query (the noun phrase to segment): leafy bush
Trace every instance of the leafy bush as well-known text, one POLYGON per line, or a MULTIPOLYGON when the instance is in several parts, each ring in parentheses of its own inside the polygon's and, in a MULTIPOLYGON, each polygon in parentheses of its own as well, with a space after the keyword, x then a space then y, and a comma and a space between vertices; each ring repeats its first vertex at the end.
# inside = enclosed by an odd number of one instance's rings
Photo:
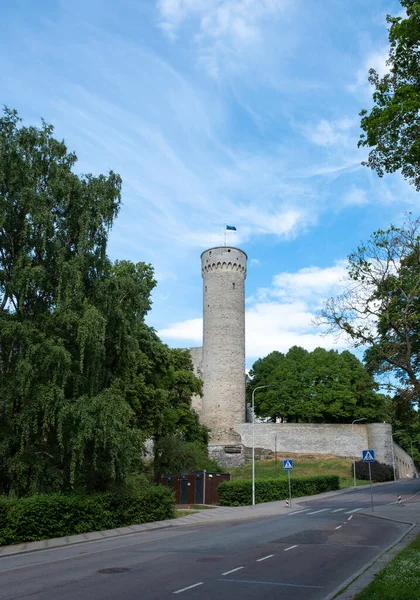
POLYGON ((215 460, 211 459, 208 455, 208 450, 207 445, 196 441, 192 442, 185 441, 179 435, 165 436, 156 444, 155 453, 155 471, 159 476, 170 473, 187 472, 192 472, 206 470, 210 472, 219 472, 222 470, 215 460))
MULTIPOLYGON (((371 467, 371 472, 372 480, 379 482, 393 481, 393 469, 391 466, 375 461, 376 462, 370 463, 371 467)), ((356 475, 357 479, 365 480, 369 480, 369 470, 368 463, 361 461, 357 461, 355 467, 356 465, 356 475)))
POLYGON ((135 493, 130 492, 94 494, 86 496, 70 496, 58 494, 46 495, 39 495, 21 499, 0 499, 0 545, 19 543, 72 535, 92 531, 103 530, 135 524, 168 519, 174 517, 173 498, 169 489, 161 487, 151 487, 135 493))
MULTIPOLYGON (((339 477, 335 475, 330 475, 326 476, 300 477, 293 477, 291 482, 292 496, 297 497, 315 494, 339 489, 339 477)), ((238 481, 222 482, 219 486, 217 491, 219 496, 221 505, 226 506, 243 506, 251 504, 252 498, 252 483, 249 479, 244 481, 238 481)), ((260 479, 255 481, 255 499, 257 503, 276 501, 288 498, 288 480, 283 478, 271 478, 269 479, 260 479)))

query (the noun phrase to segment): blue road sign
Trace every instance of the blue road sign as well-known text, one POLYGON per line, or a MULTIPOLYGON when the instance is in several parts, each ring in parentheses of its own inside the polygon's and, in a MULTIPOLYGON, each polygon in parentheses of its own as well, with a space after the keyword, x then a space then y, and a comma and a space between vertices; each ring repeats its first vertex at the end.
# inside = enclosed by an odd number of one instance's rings
POLYGON ((286 470, 293 470, 293 460, 289 460, 289 459, 287 460, 283 460, 283 469, 286 470))
POLYGON ((375 461, 375 457, 374 450, 363 450, 362 453, 363 462, 373 462, 375 461))

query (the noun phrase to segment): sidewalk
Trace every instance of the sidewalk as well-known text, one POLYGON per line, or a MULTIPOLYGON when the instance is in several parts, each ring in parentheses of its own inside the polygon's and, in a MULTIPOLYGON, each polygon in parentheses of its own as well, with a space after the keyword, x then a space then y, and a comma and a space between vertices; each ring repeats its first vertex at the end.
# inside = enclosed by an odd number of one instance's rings
MULTIPOLYGON (((346 489, 292 499, 292 508, 286 508, 284 500, 273 502, 258 504, 254 507, 250 506, 242 507, 219 507, 207 510, 198 510, 193 514, 178 518, 168 520, 129 526, 110 530, 93 532, 39 541, 0 547, 0 557, 13 555, 60 547, 133 534, 167 528, 179 527, 212 523, 222 523, 228 521, 238 521, 286 514, 300 509, 299 503, 322 499, 352 492, 355 488, 346 488, 346 489)), ((383 509, 391 508, 398 517, 404 510, 404 518, 408 514, 403 507, 397 506, 395 507, 379 507, 383 509)), ((375 484, 375 486, 388 485, 384 484, 375 484)), ((381 515, 378 508, 377 516, 381 515)))

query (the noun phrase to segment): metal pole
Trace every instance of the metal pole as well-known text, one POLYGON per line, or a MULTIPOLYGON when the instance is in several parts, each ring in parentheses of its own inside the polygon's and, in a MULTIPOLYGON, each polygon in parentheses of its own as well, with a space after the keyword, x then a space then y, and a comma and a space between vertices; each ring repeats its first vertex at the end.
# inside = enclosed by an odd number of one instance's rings
MULTIPOLYGON (((355 465, 356 459, 356 454, 355 452, 353 459, 353 467, 354 483, 354 487, 357 487, 356 478, 356 469, 355 465)), ((353 431, 353 427, 354 423, 361 421, 367 420, 367 418, 360 418, 362 419, 357 419, 352 422, 352 439, 354 443, 353 431)))
POLYGON ((372 485, 371 470, 371 466, 370 462, 368 463, 369 473, 370 486, 371 502, 372 512, 374 512, 373 496, 372 485))
POLYGON ((255 423, 254 406, 254 402, 255 390, 258 388, 254 388, 252 395, 252 506, 255 507, 255 430, 255 423))
POLYGON ((277 436, 274 437, 275 445, 275 465, 277 468, 277 436))
POLYGON ((293 506, 292 505, 291 498, 291 485, 290 470, 288 470, 288 477, 289 495, 289 507, 293 506))
POLYGON ((252 406, 251 404, 252 412, 252 506, 255 507, 255 417, 254 410, 255 392, 260 389, 271 387, 276 387, 271 384, 267 384, 269 385, 256 386, 252 392, 252 406))

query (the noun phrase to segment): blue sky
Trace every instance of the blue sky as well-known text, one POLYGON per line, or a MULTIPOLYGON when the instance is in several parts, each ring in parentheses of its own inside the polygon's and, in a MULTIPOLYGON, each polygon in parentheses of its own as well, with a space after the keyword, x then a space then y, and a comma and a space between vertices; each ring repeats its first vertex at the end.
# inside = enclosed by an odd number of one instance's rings
POLYGON ((398 174, 381 179, 361 164, 366 152, 357 148, 360 109, 370 107, 371 92, 367 80, 369 66, 384 72, 388 48, 385 14, 399 14, 402 8, 397 0, 178 0, 71 0, 17 0, 3 4, 0 25, 0 102, 17 109, 27 123, 39 124, 41 117, 56 126, 56 132, 79 157, 78 171, 98 174, 112 168, 123 176, 123 206, 110 238, 110 257, 152 263, 158 280, 148 321, 171 346, 200 346, 202 290, 200 252, 223 241, 224 223, 237 226, 237 233, 229 233, 229 242, 244 249, 250 258, 247 281, 247 364, 275 349, 286 351, 291 345, 337 347, 333 338, 321 335, 311 324, 312 316, 325 298, 338 292, 345 272, 345 257, 375 229, 403 222, 406 210, 417 212, 418 198, 398 174))

